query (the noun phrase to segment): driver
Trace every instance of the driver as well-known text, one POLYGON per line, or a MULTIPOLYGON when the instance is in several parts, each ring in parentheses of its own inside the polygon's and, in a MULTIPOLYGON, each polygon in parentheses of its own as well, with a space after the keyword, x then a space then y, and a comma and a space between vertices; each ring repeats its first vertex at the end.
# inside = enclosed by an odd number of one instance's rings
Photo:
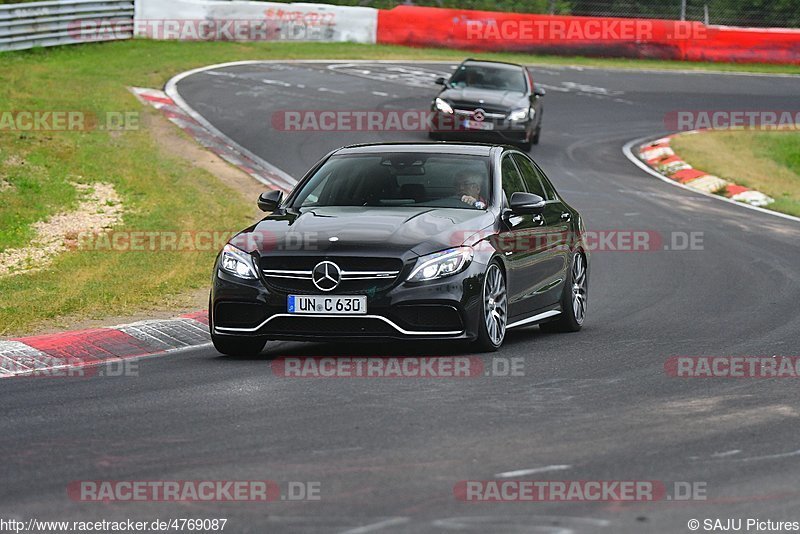
POLYGON ((456 192, 455 196, 459 198, 461 202, 478 209, 484 209, 488 203, 480 196, 482 179, 477 173, 471 172, 465 172, 458 177, 455 183, 456 187, 456 192))

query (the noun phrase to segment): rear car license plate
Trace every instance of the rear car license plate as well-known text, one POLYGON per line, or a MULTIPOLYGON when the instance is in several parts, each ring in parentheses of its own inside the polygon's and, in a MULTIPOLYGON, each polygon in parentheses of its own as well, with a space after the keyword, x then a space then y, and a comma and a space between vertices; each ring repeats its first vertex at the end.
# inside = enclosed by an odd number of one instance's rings
POLYGON ((288 295, 288 313, 301 314, 321 314, 344 315, 358 315, 367 313, 367 296, 349 296, 301 295, 288 295))

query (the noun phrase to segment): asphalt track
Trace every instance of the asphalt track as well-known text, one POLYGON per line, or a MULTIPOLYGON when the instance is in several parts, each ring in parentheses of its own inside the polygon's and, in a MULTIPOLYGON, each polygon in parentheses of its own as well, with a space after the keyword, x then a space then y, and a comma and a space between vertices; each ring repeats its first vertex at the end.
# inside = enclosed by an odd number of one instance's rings
MULTIPOLYGON (((224 359, 208 348, 139 361, 139 376, 85 379, 11 379, 0 382, 0 481, 0 517, 70 519, 227 517, 226 532, 493 532, 582 533, 688 532, 687 521, 693 518, 800 520, 800 446, 797 439, 800 396, 794 379, 685 379, 666 376, 664 362, 675 355, 797 355, 800 341, 800 225, 672 187, 642 172, 623 157, 620 147, 633 138, 665 132, 664 114, 680 109, 795 109, 800 86, 799 78, 548 68, 535 68, 535 78, 548 89, 542 143, 531 152, 593 230, 648 230, 667 236, 674 232, 703 232, 703 250, 594 253, 586 328, 576 334, 544 334, 535 327, 512 331, 499 354, 479 356, 490 366, 493 358, 523 358, 524 376, 463 379, 291 379, 272 376, 270 357, 292 355, 408 355, 463 354, 445 345, 364 345, 272 343, 260 358, 224 359), (467 503, 453 497, 457 481, 493 479, 500 473, 525 469, 544 469, 518 479, 691 481, 706 483, 706 501, 514 503, 467 503), (65 488, 71 480, 236 480, 315 481, 321 484, 320 501, 257 503, 79 503, 68 499, 65 488)), ((425 139, 425 133, 279 132, 272 128, 271 116, 280 109, 424 109, 437 88, 429 80, 449 65, 329 65, 321 64, 264 64, 222 68, 189 76, 177 84, 183 98, 222 132, 266 160, 297 177, 330 149, 354 142, 425 139)))

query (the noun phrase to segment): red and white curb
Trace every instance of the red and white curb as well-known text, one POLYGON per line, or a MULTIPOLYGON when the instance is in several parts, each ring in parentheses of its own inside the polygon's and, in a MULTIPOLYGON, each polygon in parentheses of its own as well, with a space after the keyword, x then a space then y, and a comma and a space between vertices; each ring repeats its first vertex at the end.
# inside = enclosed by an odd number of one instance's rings
POLYGON ((177 103, 163 91, 152 89, 132 87, 131 91, 142 103, 152 106, 162 112, 166 117, 207 149, 267 186, 287 192, 297 183, 295 179, 267 164, 244 149, 215 129, 211 129, 205 124, 199 121, 177 103))
POLYGON ((106 363, 154 355, 162 355, 183 349, 208 345, 210 341, 206 311, 200 311, 169 320, 151 320, 116 326, 18 338, 0 342, 0 378, 19 376, 54 376, 56 371, 94 366, 106 363))
POLYGON ((698 134, 697 130, 679 134, 675 134, 660 138, 640 146, 638 152, 638 157, 654 170, 666 177, 685 186, 705 193, 716 194, 732 200, 758 207, 763 207, 773 203, 774 199, 762 193, 734 183, 693 167, 676 155, 670 145, 670 140, 678 135, 698 134))

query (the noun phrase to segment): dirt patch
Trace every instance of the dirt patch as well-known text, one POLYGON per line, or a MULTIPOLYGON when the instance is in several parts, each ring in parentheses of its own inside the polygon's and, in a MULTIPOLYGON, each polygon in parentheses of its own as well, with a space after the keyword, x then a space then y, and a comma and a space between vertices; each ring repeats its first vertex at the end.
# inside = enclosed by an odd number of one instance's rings
POLYGON ((83 197, 75 211, 60 213, 43 221, 36 222, 32 226, 35 236, 29 245, 22 248, 8 249, 0 253, 0 277, 39 271, 47 267, 56 255, 67 250, 80 234, 110 228, 122 221, 122 207, 119 196, 111 184, 103 183, 87 184, 71 183, 83 197))

